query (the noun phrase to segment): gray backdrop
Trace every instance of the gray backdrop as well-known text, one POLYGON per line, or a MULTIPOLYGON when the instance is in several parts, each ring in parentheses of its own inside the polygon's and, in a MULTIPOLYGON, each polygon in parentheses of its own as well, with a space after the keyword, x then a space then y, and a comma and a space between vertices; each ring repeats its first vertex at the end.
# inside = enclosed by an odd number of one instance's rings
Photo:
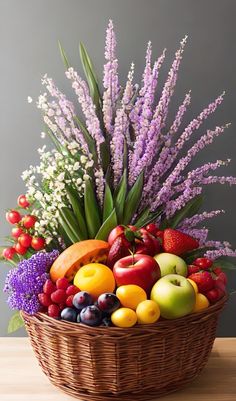
MULTIPOLYGON (((5 208, 15 207, 15 199, 20 193, 24 193, 24 186, 20 178, 20 173, 30 165, 38 162, 36 149, 44 143, 40 137, 42 126, 39 112, 34 105, 27 105, 28 94, 35 100, 41 89, 40 78, 46 72, 55 79, 61 89, 67 91, 69 87, 64 76, 64 70, 57 46, 57 40, 60 39, 75 67, 81 69, 78 54, 78 44, 80 40, 86 43, 89 52, 93 57, 99 76, 102 77, 104 34, 109 18, 114 19, 118 40, 119 71, 122 82, 126 76, 131 60, 136 63, 136 79, 140 78, 143 66, 146 42, 150 39, 153 43, 154 55, 158 56, 165 46, 168 50, 168 56, 161 75, 164 80, 178 43, 186 33, 189 37, 174 98, 171 105, 172 114, 187 90, 192 89, 192 105, 186 121, 192 118, 215 97, 225 89, 227 94, 223 104, 207 123, 209 128, 231 121, 232 125, 223 138, 219 138, 195 159, 193 167, 207 160, 233 158, 232 165, 226 170, 230 174, 235 174, 236 160, 235 149, 236 141, 235 128, 236 54, 235 41, 236 27, 235 20, 236 0, 69 0, 0 0, 0 56, 1 104, 0 133, 1 137, 0 158, 1 191, 0 206, 0 215, 1 219, 0 238, 9 233, 10 227, 5 221, 5 208)), ((236 227, 235 212, 236 188, 214 185, 207 190, 206 209, 223 208, 227 209, 227 214, 210 222, 212 239, 228 239, 236 247, 235 231, 236 227)), ((218 334, 226 336, 236 336, 236 294, 231 296, 220 323, 218 334)), ((1 291, 0 296, 1 307, 0 336, 6 335, 6 324, 11 313, 5 304, 5 298, 1 291)), ((230 273, 229 290, 236 288, 236 274, 230 273)), ((1 264, 0 281, 2 286, 8 267, 1 264)), ((195 138, 202 133, 203 129, 195 134, 195 138)), ((18 335, 24 335, 23 329, 18 335)))

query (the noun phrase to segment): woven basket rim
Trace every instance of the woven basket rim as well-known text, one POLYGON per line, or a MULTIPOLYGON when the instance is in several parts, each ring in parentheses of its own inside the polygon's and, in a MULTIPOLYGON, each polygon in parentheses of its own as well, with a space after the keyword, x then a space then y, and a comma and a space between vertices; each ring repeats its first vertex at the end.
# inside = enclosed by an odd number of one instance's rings
POLYGON ((140 334, 167 329, 171 329, 174 327, 179 327, 185 324, 197 324, 199 321, 208 319, 212 315, 223 308, 228 299, 228 295, 226 295, 216 303, 201 311, 196 313, 192 313, 183 317, 175 319, 166 319, 160 320, 153 324, 147 324, 143 325, 139 324, 129 328, 121 328, 113 326, 109 327, 99 326, 93 327, 80 323, 76 323, 60 320, 50 317, 44 313, 40 312, 30 316, 27 312, 21 311, 21 315, 25 321, 32 321, 37 324, 47 326, 50 330, 59 331, 63 333, 67 332, 69 334, 77 334, 82 332, 86 334, 101 335, 106 335, 110 336, 117 335, 123 335, 140 334))

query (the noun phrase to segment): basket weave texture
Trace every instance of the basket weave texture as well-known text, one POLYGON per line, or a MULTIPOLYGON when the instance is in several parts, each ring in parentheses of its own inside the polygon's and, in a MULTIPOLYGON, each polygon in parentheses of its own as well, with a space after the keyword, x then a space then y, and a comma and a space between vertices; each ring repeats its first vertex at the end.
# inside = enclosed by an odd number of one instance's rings
POLYGON ((226 301, 226 297, 207 309, 207 310, 178 319, 169 321, 163 320, 151 325, 138 325, 129 329, 123 329, 115 327, 91 327, 80 324, 58 321, 40 313, 33 316, 21 313, 34 351, 41 367, 52 383, 67 393, 82 400, 99 401, 115 400, 142 401, 154 399, 176 390, 190 382, 200 373, 207 361, 214 342, 217 324, 219 315, 226 301))

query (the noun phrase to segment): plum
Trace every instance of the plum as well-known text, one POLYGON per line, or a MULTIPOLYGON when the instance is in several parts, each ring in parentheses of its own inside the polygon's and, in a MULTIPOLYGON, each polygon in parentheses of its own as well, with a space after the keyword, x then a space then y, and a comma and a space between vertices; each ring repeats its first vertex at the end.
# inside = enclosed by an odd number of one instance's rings
POLYGON ((81 291, 74 295, 73 302, 74 307, 80 311, 84 308, 88 306, 93 304, 93 300, 91 296, 88 292, 84 291, 81 291))
POLYGON ((77 320, 78 311, 74 308, 67 307, 65 308, 61 311, 61 319, 64 320, 71 322, 76 322, 77 320))
POLYGON ((88 306, 83 309, 82 310, 80 314, 80 322, 90 326, 98 326, 101 324, 102 318, 102 313, 98 307, 94 305, 89 305, 91 306, 88 306))
POLYGON ((120 307, 120 302, 117 296, 113 293, 106 293, 102 294, 98 297, 97 304, 100 310, 103 312, 110 314, 112 313, 120 307))

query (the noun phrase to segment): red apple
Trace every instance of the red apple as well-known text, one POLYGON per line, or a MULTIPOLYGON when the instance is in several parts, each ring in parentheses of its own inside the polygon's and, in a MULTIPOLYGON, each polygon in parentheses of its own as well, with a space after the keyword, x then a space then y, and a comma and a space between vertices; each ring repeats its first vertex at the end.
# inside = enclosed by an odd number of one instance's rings
POLYGON ((118 286, 130 284, 134 284, 142 287, 148 294, 151 290, 151 289, 157 280, 161 277, 160 268, 158 264, 155 259, 150 256, 142 254, 135 254, 124 257, 116 262, 113 268, 113 272, 116 282, 118 286))

